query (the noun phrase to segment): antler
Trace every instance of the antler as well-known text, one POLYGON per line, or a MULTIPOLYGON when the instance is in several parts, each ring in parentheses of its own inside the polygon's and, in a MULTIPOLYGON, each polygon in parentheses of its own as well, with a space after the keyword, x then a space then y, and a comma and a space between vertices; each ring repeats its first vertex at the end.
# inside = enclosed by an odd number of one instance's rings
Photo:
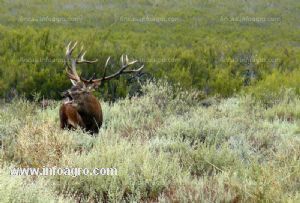
POLYGON ((65 62, 67 75, 71 81, 74 86, 79 82, 81 81, 87 84, 90 83, 95 83, 97 87, 102 81, 109 80, 113 78, 117 77, 122 74, 125 74, 139 72, 143 69, 144 65, 137 69, 127 70, 128 67, 138 62, 137 60, 129 61, 128 56, 126 55, 122 55, 120 59, 121 63, 121 68, 115 73, 109 76, 106 76, 107 69, 110 59, 110 57, 107 58, 104 68, 104 70, 102 78, 96 79, 95 78, 95 72, 93 75, 90 79, 84 79, 83 77, 79 76, 76 70, 76 65, 79 64, 85 63, 90 64, 97 62, 99 60, 86 60, 84 57, 86 53, 87 52, 83 50, 83 46, 82 46, 78 55, 76 58, 72 58, 72 54, 77 45, 77 42, 74 43, 74 45, 71 41, 67 46, 66 48, 66 52, 65 57, 66 58, 65 62))
POLYGON ((69 43, 66 48, 66 56, 65 54, 66 60, 65 59, 66 70, 67 74, 73 85, 76 85, 76 83, 82 81, 81 77, 78 74, 76 70, 76 64, 80 64, 85 63, 89 64, 94 63, 98 61, 97 59, 92 61, 88 60, 87 61, 84 57, 86 53, 86 51, 83 51, 83 46, 82 46, 78 55, 77 58, 72 58, 72 54, 77 45, 77 40, 72 46, 72 42, 69 42, 69 43), (71 62, 71 66, 70 64, 71 62))
POLYGON ((110 57, 107 59, 105 64, 103 77, 99 79, 93 79, 92 82, 97 83, 101 83, 102 81, 109 80, 118 76, 122 74, 125 74, 139 72, 144 68, 144 66, 143 64, 140 68, 131 70, 126 70, 128 67, 138 62, 137 60, 131 61, 130 62, 127 55, 122 55, 120 59, 121 63, 121 67, 118 71, 111 75, 107 76, 106 77, 106 72, 109 61, 110 61, 110 57))

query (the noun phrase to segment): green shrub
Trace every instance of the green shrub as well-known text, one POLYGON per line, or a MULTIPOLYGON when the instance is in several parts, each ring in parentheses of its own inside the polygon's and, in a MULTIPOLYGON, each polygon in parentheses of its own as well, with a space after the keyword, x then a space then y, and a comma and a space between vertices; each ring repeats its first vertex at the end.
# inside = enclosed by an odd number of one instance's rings
POLYGON ((4 203, 17 202, 32 202, 41 203, 62 202, 60 203, 67 202, 72 202, 71 199, 65 198, 63 196, 59 196, 53 189, 49 183, 41 179, 37 181, 33 181, 32 179, 19 176, 12 176, 9 174, 10 170, 13 166, 9 167, 4 167, 0 169, 0 179, 1 183, 0 188, 0 201, 4 203))

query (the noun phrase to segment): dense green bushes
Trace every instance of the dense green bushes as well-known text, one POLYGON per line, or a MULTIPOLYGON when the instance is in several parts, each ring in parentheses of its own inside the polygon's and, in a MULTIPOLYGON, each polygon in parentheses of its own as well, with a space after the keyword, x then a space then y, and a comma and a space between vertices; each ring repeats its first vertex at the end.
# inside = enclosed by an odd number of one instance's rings
MULTIPOLYGON (((19 94, 24 94, 28 98, 33 98, 34 92, 39 92, 46 98, 60 98, 59 93, 71 85, 64 74, 63 60, 64 48, 70 40, 77 40, 84 44, 88 50, 87 58, 98 58, 100 62, 96 65, 82 67, 81 71, 85 77, 95 72, 100 76, 106 58, 111 55, 113 59, 113 66, 111 72, 117 69, 120 55, 124 53, 145 63, 145 71, 156 77, 167 77, 171 83, 180 83, 185 89, 196 88, 210 94, 218 94, 227 97, 243 90, 245 86, 258 95, 265 95, 264 87, 274 74, 284 77, 279 86, 295 86, 290 81, 297 81, 298 75, 293 73, 299 66, 299 60, 300 54, 298 46, 299 29, 293 29, 298 26, 294 16, 299 15, 295 9, 299 3, 294 0, 285 1, 281 0, 275 4, 268 1, 260 1, 242 2, 234 0, 230 0, 223 4, 218 1, 190 1, 186 4, 180 1, 175 3, 158 1, 152 3, 141 1, 128 3, 119 1, 99 3, 93 0, 82 2, 76 1, 70 2, 56 1, 49 3, 37 0, 27 1, 4 1, 0 18, 1 25, 0 30, 0 97, 10 97, 15 88, 19 94), (277 21, 267 21, 260 22, 242 21, 242 17, 262 17, 278 19, 277 21), (289 13, 281 12, 283 8, 289 9, 289 13), (57 18, 61 21, 56 20, 51 18, 57 18)), ((113 99, 125 96, 130 89, 136 89, 136 84, 130 85, 127 77, 121 81, 115 81, 101 89, 100 94, 106 99, 113 99)), ((272 91, 280 91, 275 87, 272 91)))
POLYGON ((285 92, 284 88, 289 88, 293 89, 292 92, 298 94, 299 96, 300 90, 300 71, 298 68, 297 70, 291 71, 292 72, 286 71, 282 72, 278 70, 274 70, 263 79, 256 83, 255 87, 253 87, 249 88, 248 92, 252 94, 257 99, 268 105, 270 105, 276 103, 278 99, 282 98, 283 97, 285 92))

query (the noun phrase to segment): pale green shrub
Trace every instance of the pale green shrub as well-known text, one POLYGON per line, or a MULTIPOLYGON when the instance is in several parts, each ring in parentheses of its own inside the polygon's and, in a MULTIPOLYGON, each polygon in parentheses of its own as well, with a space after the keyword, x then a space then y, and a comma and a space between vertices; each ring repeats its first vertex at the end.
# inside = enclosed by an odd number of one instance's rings
MULTIPOLYGON (((103 201, 126 201, 139 202, 143 201, 180 202, 262 202, 297 202, 299 198, 300 157, 299 126, 299 98, 289 90, 269 106, 246 95, 223 99, 211 98, 209 103, 199 100, 201 94, 182 91, 163 82, 145 84, 143 88, 144 96, 122 99, 112 104, 101 102, 104 116, 104 123, 97 136, 93 137, 80 130, 68 131, 59 129, 58 111, 59 105, 44 110, 26 101, 16 100, 0 109, 0 129, 6 139, 2 142, 1 157, 2 165, 7 163, 19 166, 47 166, 93 168, 112 167, 118 170, 118 176, 88 176, 70 177, 64 176, 38 177, 34 180, 26 179, 30 184, 37 184, 40 180, 52 190, 78 201, 88 202, 103 201)), ((15 196, 18 201, 18 194, 8 192, 10 200, 15 196)), ((29 202, 37 202, 29 198, 29 202)))
POLYGON ((62 161, 62 165, 67 165, 73 167, 87 168, 91 169, 96 168, 117 168, 117 176, 80 176, 75 178, 69 177, 60 177, 57 181, 57 186, 61 189, 74 193, 79 193, 87 200, 94 199, 98 201, 111 200, 109 201, 133 200, 137 201, 141 199, 155 198, 166 188, 180 177, 186 175, 180 168, 177 162, 177 158, 173 158, 161 152, 152 150, 150 147, 138 139, 135 141, 128 141, 117 137, 108 131, 101 137, 95 145, 92 151, 87 154, 68 156, 62 161))
POLYGON ((0 202, 4 203, 19 202, 25 202, 46 203, 50 203, 59 202, 63 203, 72 202, 71 199, 65 198, 61 196, 57 195, 51 186, 51 184, 41 179, 35 181, 31 178, 19 176, 11 176, 9 173, 11 167, 4 167, 0 169, 0 202))

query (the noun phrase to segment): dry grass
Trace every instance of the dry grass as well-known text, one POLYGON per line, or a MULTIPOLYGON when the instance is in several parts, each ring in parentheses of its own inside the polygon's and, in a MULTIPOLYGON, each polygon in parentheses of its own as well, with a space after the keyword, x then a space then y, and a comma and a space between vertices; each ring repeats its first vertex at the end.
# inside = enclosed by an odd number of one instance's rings
POLYGON ((80 131, 63 131, 58 128, 58 104, 43 111, 36 105, 23 100, 17 100, 5 105, 0 112, 0 130, 2 138, 1 163, 3 172, 0 177, 4 181, 16 181, 16 187, 1 187, 0 191, 4 196, 4 201, 17 200, 22 196, 30 197, 28 202, 41 202, 41 198, 48 202, 58 201, 64 198, 84 202, 108 201, 117 202, 122 201, 173 202, 296 202, 300 200, 299 186, 300 180, 300 158, 299 119, 300 99, 289 91, 271 107, 267 108, 248 96, 217 100, 211 99, 211 106, 204 107, 195 96, 176 90, 163 83, 147 84, 144 88, 145 96, 131 99, 126 98, 110 105, 103 102, 105 122, 97 137, 93 137, 80 131), (95 177, 87 176, 71 177, 63 176, 27 178, 8 176, 6 172, 11 164, 17 166, 35 167, 50 166, 63 166, 89 168, 98 167, 114 167, 118 169, 118 176, 95 177), (26 194, 15 192, 23 189, 28 181, 38 191, 48 188, 50 194, 36 194, 29 187, 26 194))

